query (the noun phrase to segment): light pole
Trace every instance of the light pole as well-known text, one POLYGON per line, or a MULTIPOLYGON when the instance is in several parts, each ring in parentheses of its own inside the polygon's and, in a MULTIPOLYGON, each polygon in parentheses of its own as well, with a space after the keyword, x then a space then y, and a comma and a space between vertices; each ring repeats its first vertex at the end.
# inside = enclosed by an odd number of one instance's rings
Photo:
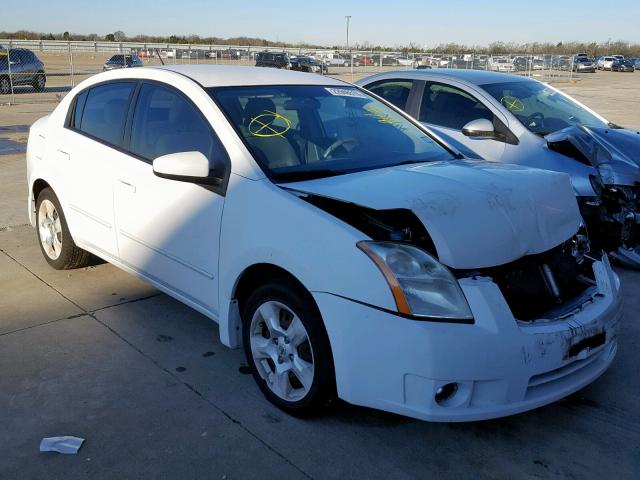
POLYGON ((350 58, 351 75, 351 79, 353 82, 353 60, 349 47, 349 27, 351 16, 352 15, 347 15, 345 16, 346 22, 346 48, 350 58))

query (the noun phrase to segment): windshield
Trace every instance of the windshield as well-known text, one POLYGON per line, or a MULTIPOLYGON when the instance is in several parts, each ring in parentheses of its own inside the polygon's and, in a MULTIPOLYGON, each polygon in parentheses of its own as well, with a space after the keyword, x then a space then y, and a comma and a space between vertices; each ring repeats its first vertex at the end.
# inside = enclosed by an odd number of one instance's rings
POLYGON ((354 87, 330 87, 306 85, 297 86, 271 86, 210 88, 209 92, 217 102, 263 169, 275 181, 297 180, 342 174, 408 163, 442 160, 452 158, 451 154, 410 121, 382 103, 354 87))
POLYGON ((570 99, 541 83, 533 81, 512 82, 482 85, 482 88, 508 109, 527 129, 536 134, 543 135, 560 130, 569 126, 582 125, 596 127, 605 127, 609 125, 570 99))

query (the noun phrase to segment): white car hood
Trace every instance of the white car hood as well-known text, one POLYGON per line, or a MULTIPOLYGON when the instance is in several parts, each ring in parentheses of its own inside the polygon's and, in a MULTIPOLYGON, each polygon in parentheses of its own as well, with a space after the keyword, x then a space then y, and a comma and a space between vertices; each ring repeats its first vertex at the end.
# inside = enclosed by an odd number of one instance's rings
POLYGON ((571 238, 579 229, 581 218, 573 190, 566 174, 510 165, 457 160, 453 162, 437 162, 393 167, 305 181, 280 184, 284 188, 331 198, 378 210, 403 208, 412 210, 424 225, 432 238, 440 261, 453 268, 462 269, 484 268, 508 263, 526 255, 544 252, 571 238))

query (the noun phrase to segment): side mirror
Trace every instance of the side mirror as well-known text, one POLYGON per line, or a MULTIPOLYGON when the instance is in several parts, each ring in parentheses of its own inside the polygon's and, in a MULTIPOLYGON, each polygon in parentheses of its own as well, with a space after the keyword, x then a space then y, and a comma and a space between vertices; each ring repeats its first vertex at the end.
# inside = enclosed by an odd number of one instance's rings
POLYGON ((159 177, 173 180, 200 184, 219 185, 222 181, 211 174, 210 169, 209 160, 201 152, 195 151, 188 151, 169 154, 158 157, 153 162, 153 171, 155 175, 159 177))
POLYGON ((469 122, 462 128, 462 132, 465 136, 473 138, 480 138, 491 139, 495 138, 495 132, 493 124, 490 120, 484 119, 477 119, 469 122))

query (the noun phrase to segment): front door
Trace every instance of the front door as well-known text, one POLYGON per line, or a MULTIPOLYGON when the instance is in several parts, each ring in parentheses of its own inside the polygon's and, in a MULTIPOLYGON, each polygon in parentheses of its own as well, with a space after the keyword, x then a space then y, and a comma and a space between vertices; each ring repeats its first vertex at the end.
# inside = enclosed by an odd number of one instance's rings
POLYGON ((211 160, 226 154, 210 125, 193 103, 181 93, 169 86, 151 82, 143 83, 138 95, 131 124, 131 133, 127 148, 131 153, 118 165, 114 180, 114 196, 119 256, 124 263, 177 294, 194 307, 216 315, 218 310, 218 265, 220 225, 225 198, 207 186, 160 178, 153 174, 152 159, 171 153, 191 151, 200 151, 211 160))
POLYGON ((506 135, 506 126, 489 108, 471 94, 453 85, 437 82, 426 82, 420 103, 418 117, 420 121, 440 135, 453 146, 468 156, 478 156, 489 161, 501 161, 507 144, 503 140, 499 140, 467 137, 462 132, 462 128, 472 120, 485 119, 492 121, 496 130, 503 130, 506 135))

